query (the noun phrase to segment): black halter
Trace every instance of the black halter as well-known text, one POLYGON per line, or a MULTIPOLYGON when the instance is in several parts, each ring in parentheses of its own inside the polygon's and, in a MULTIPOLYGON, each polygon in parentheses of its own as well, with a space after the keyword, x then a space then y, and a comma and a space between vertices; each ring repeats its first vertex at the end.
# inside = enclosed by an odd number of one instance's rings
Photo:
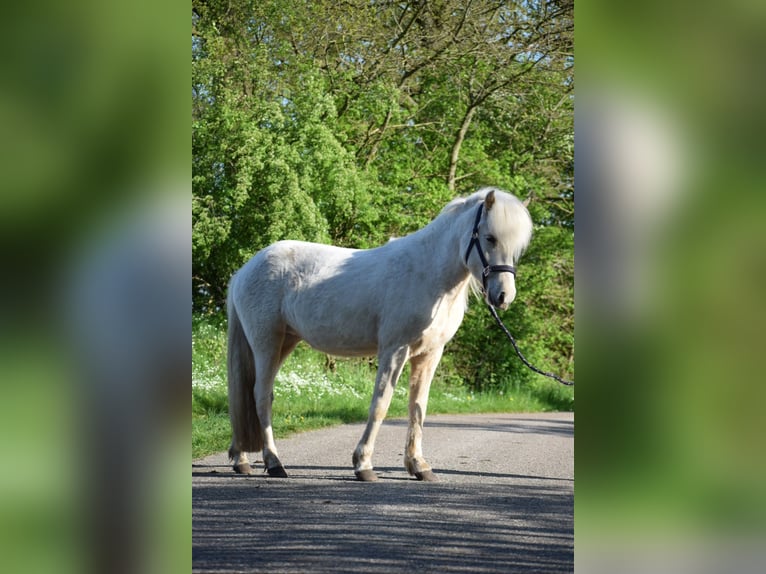
POLYGON ((484 202, 479 204, 470 241, 464 257, 466 266, 472 249, 475 247, 483 267, 482 276, 482 285, 485 292, 486 290, 487 278, 492 273, 507 272, 512 273, 515 277, 516 271, 516 267, 509 265, 490 265, 485 256, 480 244, 479 231, 479 226, 482 215, 484 202))

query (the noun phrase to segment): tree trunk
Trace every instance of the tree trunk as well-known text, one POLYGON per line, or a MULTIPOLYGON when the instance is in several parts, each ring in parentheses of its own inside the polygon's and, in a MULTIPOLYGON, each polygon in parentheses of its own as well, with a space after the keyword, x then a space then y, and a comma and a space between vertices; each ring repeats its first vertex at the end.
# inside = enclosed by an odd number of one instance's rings
POLYGON ((449 190, 453 192, 455 189, 457 165, 461 147, 477 107, 473 106, 469 106, 462 120, 460 128, 457 133, 453 145, 450 156, 450 161, 447 182, 449 190))
POLYGON ((365 163, 365 169, 367 169, 375 158, 383 138, 384 134, 390 123, 393 113, 393 109, 389 107, 386 117, 382 126, 376 130, 378 132, 367 155, 365 163))

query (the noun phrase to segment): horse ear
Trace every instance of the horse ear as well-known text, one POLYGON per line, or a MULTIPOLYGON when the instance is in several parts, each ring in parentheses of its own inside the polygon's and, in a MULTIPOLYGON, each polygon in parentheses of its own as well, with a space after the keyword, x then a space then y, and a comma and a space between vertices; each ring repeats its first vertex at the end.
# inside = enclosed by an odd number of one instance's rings
POLYGON ((495 200, 495 190, 491 190, 486 196, 484 200, 485 205, 487 212, 491 209, 494 204, 495 200))
POLYGON ((529 195, 526 199, 522 201, 522 203, 524 207, 528 207, 529 203, 531 202, 532 196, 533 195, 529 195))

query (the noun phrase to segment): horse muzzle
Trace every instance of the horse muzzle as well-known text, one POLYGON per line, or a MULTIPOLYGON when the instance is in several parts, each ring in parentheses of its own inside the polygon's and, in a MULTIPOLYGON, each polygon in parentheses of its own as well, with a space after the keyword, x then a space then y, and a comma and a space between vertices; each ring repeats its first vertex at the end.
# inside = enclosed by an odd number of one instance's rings
POLYGON ((502 310, 506 310, 514 299, 516 294, 515 287, 511 286, 505 286, 500 282, 495 287, 487 290, 486 297, 488 303, 493 306, 502 310))

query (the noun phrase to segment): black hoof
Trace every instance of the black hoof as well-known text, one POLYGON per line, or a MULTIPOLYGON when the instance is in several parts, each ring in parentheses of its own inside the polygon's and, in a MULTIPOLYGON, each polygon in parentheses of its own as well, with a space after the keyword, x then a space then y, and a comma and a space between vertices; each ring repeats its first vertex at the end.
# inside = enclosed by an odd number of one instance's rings
POLYGON ((248 475, 253 474, 253 470, 249 463, 240 463, 233 465, 233 469, 236 473, 248 475))
POLYGON ((427 470, 422 472, 416 472, 415 477, 418 481, 431 482, 439 482, 437 475, 430 470, 427 470))
POLYGON ((375 472, 371 469, 367 469, 363 470, 355 471, 355 473, 357 480, 365 482, 373 482, 378 480, 378 477, 375 472))
POLYGON ((270 477, 283 478, 287 478, 288 476, 282 464, 277 466, 273 467, 267 469, 267 472, 270 477))

